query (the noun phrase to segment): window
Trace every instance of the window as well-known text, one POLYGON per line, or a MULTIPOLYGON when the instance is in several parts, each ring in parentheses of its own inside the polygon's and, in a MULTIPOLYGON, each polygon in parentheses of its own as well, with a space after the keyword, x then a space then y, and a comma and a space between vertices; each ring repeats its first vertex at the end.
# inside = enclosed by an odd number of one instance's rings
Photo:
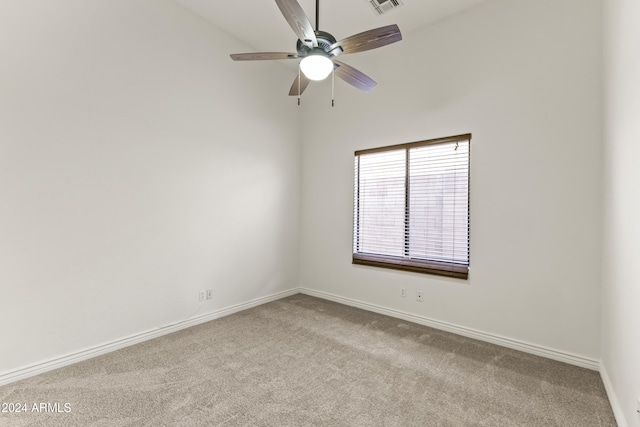
POLYGON ((471 134, 360 151, 355 151, 354 199, 353 263, 442 275, 466 279, 468 275, 469 259, 469 163, 471 134))

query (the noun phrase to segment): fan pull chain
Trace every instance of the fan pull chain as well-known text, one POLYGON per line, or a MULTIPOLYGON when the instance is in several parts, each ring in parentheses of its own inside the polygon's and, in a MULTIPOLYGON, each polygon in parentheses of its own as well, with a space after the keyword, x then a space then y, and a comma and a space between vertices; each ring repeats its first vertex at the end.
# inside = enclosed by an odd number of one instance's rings
POLYGON ((336 106, 335 105, 335 66, 332 71, 332 107, 336 106))
POLYGON ((298 97, 297 102, 299 107, 301 103, 301 95, 300 91, 301 83, 301 70, 299 66, 298 83, 298 97))

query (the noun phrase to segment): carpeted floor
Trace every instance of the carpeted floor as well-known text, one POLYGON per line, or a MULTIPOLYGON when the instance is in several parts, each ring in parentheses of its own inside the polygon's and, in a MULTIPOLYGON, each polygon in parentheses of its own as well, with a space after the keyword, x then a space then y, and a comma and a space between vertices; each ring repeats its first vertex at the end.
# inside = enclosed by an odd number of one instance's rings
POLYGON ((0 388, 0 403, 27 403, 27 413, 0 413, 0 426, 423 426, 616 426, 599 373, 304 295, 296 295, 0 388), (50 403, 54 413, 32 411, 34 403, 50 403))

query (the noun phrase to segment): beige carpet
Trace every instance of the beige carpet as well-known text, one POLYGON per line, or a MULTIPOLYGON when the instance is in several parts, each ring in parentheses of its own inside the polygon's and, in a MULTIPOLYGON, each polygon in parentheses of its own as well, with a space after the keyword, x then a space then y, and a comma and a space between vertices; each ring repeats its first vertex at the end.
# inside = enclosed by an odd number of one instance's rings
POLYGON ((11 414, 0 413, 1 426, 457 426, 616 426, 599 374, 588 370, 526 354, 365 311, 302 295, 297 295, 0 388, 0 403, 21 402, 28 404, 28 413, 11 414), (51 403, 55 413, 32 412, 33 403, 51 403))

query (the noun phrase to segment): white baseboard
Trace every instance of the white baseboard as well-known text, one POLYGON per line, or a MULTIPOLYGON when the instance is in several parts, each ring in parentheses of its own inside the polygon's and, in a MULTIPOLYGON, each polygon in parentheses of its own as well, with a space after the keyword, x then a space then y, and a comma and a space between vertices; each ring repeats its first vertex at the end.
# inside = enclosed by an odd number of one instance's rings
POLYGON ((300 288, 300 293, 340 303, 426 326, 487 342, 509 348, 559 361, 597 371, 601 368, 599 361, 581 356, 500 336, 424 317, 348 298, 342 297, 337 295, 305 288, 300 288))
POLYGON ((617 423, 619 427, 628 427, 628 424, 620 403, 618 399, 604 363, 601 363, 599 371, 610 403, 617 423))
POLYGON ((289 290, 270 295, 214 311, 197 317, 191 318, 172 324, 117 340, 80 351, 8 372, 0 373, 0 386, 14 382, 49 371, 111 352, 152 339, 200 324, 289 296, 299 293, 299 288, 289 290))
MULTIPOLYGON (((114 351, 190 327, 270 302, 300 293, 332 301, 411 322, 427 326, 510 348, 597 371, 601 369, 599 361, 572 354, 455 325, 344 297, 324 292, 303 288, 296 288, 259 298, 165 326, 87 349, 11 371, 0 373, 0 386, 4 385, 114 351)), ((603 380, 617 418, 623 416, 609 380, 603 370, 603 380)), ((620 426, 627 426, 619 421, 620 426)))

